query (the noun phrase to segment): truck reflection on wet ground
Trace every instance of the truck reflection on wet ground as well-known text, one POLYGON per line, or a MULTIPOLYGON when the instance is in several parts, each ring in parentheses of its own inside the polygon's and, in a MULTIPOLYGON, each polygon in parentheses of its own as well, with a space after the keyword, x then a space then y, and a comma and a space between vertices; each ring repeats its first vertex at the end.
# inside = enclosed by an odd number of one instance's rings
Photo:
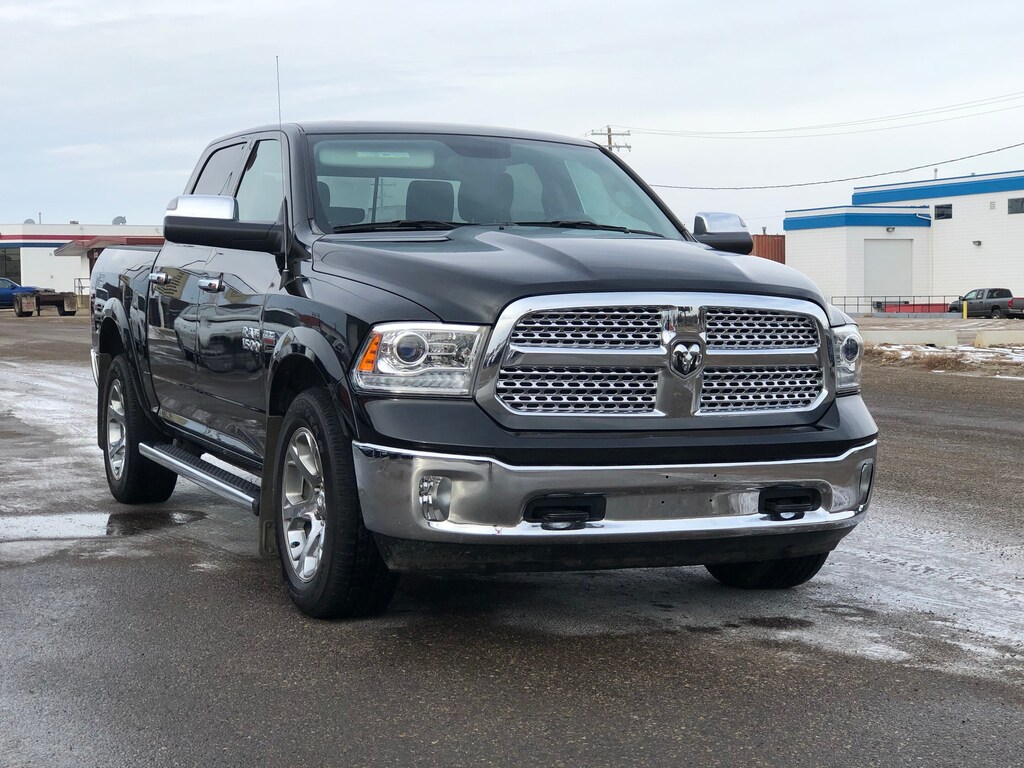
POLYGON ((57 540, 131 536, 170 527, 192 523, 207 517, 204 513, 197 511, 173 511, 145 509, 111 514, 95 512, 24 516, 7 516, 0 527, 0 542, 57 540))

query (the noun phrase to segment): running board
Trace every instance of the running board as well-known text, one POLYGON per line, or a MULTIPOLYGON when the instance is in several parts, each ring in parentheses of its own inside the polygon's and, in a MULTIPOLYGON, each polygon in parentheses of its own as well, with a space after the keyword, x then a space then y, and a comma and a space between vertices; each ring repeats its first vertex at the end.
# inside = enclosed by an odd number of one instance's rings
POLYGON ((177 446, 168 444, 150 445, 140 442, 139 449, 140 454, 211 492, 224 498, 246 506, 255 514, 259 515, 260 486, 212 464, 177 446))

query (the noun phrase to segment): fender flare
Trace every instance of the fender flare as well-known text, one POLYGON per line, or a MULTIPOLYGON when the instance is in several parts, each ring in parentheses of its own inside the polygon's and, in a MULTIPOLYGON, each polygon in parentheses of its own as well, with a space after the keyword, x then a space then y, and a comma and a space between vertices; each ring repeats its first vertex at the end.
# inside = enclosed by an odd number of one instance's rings
POLYGON ((304 326, 290 328, 277 341, 268 363, 267 392, 265 405, 268 416, 272 413, 271 397, 273 390, 273 384, 283 363, 293 357, 302 357, 311 362, 323 378, 326 384, 333 389, 333 385, 344 382, 346 377, 345 369, 338 352, 318 330, 304 326))
POLYGON ((267 365, 266 408, 267 426, 261 487, 259 531, 259 553, 266 558, 277 557, 276 522, 274 517, 277 469, 276 465, 277 445, 283 421, 283 413, 274 413, 272 400, 275 381, 285 363, 298 357, 306 360, 316 369, 331 393, 332 398, 338 405, 343 429, 351 436, 354 432, 352 426, 352 403, 341 396, 347 389, 344 385, 346 377, 342 355, 318 330, 307 326, 290 328, 277 341, 267 365))
POLYGON ((119 298, 111 297, 105 301, 99 313, 99 321, 98 326, 101 332, 108 320, 112 320, 117 328, 120 336, 122 345, 127 353, 131 354, 132 347, 127 314, 119 298))

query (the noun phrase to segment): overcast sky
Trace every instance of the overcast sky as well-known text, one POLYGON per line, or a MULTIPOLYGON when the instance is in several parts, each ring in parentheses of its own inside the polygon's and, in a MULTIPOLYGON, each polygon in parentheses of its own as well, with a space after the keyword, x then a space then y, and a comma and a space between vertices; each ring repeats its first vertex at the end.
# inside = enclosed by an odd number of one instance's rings
MULTIPOLYGON (((160 224, 167 201, 181 191, 199 154, 211 139, 237 129, 277 121, 274 55, 280 55, 284 120, 373 119, 464 122, 527 128, 578 136, 606 124, 689 131, 750 131, 851 121, 916 111, 1022 92, 1024 4, 1010 0, 961 2, 719 2, 517 0, 513 2, 439 0, 351 2, 174 0, 155 4, 141 0, 0 0, 2 129, 0 147, 0 223, 18 223, 42 213, 43 223, 107 223, 120 214, 132 224, 160 224)), ((973 109, 1000 112, 926 125, 837 136, 778 139, 684 138, 633 133, 626 159, 650 183, 716 186, 776 184, 851 176, 929 163, 1024 141, 1024 97, 973 109)), ((753 230, 780 231, 783 210, 848 203, 853 183, 799 189, 743 192, 662 191, 667 201, 687 223, 696 210, 732 210, 744 216, 753 230)), ((940 168, 940 177, 1024 168, 1024 147, 940 168)), ((895 181, 933 177, 930 170, 880 180, 895 181)), ((907 121, 857 126, 878 129, 907 121)), ((937 114, 930 119, 964 115, 967 111, 937 114)))

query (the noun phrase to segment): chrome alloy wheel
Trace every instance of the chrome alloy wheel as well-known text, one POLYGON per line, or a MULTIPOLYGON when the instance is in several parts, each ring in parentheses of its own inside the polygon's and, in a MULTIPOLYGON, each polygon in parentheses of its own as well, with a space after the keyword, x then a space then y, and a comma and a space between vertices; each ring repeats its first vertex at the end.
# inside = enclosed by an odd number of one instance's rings
POLYGON ((122 384, 121 380, 115 379, 112 384, 109 393, 106 416, 107 440, 107 459, 114 478, 119 480, 124 470, 125 457, 127 448, 126 441, 127 436, 125 407, 122 384))
POLYGON ((288 551, 286 560, 293 574, 302 582, 308 582, 314 579, 320 568, 323 551, 326 516, 326 498, 324 486, 321 455, 316 439, 307 428, 301 427, 293 433, 285 453, 281 495, 281 522, 288 551))

